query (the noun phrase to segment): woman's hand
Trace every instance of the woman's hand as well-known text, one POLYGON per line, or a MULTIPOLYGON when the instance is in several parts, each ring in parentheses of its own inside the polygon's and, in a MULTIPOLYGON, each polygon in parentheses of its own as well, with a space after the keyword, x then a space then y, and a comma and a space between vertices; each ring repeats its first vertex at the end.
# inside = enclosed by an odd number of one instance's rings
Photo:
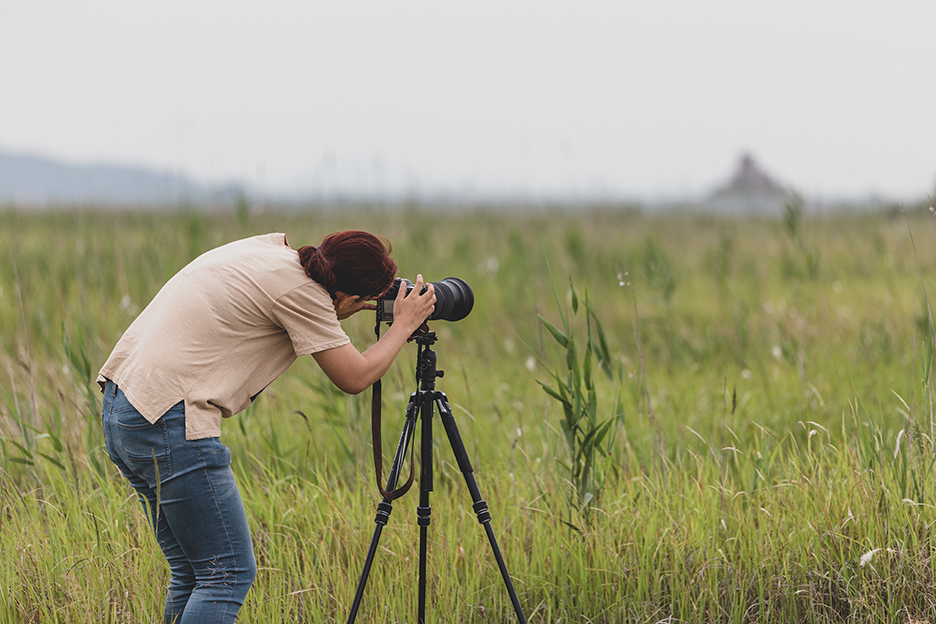
POLYGON ((315 353, 313 357, 333 383, 343 391, 354 394, 361 392, 385 374, 396 356, 410 337, 433 312, 436 301, 433 284, 429 284, 425 293, 421 293, 424 278, 419 274, 413 288, 407 296, 406 289, 401 287, 394 302, 394 320, 387 332, 373 345, 362 354, 351 344, 315 353))
POLYGON ((422 293, 423 284, 423 277, 420 273, 417 277, 411 292, 407 295, 405 288, 401 287, 394 302, 393 315, 393 324, 399 323, 405 327, 411 334, 419 328, 433 312, 436 301, 433 284, 428 284, 426 292, 422 293))
POLYGON ((376 305, 368 302, 370 300, 363 300, 357 295, 351 295, 338 291, 334 303, 336 313, 338 320, 344 320, 356 313, 362 310, 376 310, 376 305))

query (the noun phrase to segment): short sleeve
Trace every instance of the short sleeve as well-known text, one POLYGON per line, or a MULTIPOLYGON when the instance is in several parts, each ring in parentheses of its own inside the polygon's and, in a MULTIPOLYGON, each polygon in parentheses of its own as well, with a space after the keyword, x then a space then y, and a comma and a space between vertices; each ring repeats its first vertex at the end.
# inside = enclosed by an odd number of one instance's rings
POLYGON ((297 356, 311 354, 348 344, 350 340, 338 321, 333 302, 325 289, 318 284, 312 281, 287 292, 274 302, 271 312, 271 319, 287 332, 297 356))

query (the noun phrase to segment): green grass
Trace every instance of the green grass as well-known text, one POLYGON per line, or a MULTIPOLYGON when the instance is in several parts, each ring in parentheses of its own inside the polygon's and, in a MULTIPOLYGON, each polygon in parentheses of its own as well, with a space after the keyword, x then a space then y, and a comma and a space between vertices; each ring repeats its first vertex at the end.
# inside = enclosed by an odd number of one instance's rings
MULTIPOLYGON (((935 621, 933 539, 936 510, 932 361, 933 337, 926 293, 936 292, 936 226, 926 214, 756 220, 645 216, 631 212, 460 214, 355 210, 339 213, 233 215, 79 212, 0 214, 0 562, 0 622, 157 622, 169 573, 137 502, 103 452, 94 375, 120 334, 163 283, 197 254, 230 240, 267 231, 286 231, 294 248, 346 227, 368 229, 389 237, 403 276, 462 277, 473 286, 477 306, 459 323, 437 322, 440 388, 449 398, 529 622, 826 622, 935 621), (566 373, 566 354, 538 318, 560 328, 572 315, 569 278, 605 330, 617 384, 593 371, 598 424, 620 404, 624 422, 593 462, 599 495, 583 513, 571 494, 569 445, 562 429, 563 408, 539 387, 566 373)), ((252 408, 223 424, 253 532, 260 571, 240 617, 245 622, 332 622, 346 619, 371 535, 377 495, 370 463, 369 395, 348 397, 333 389, 311 359, 303 358, 267 390, 252 408)), ((447 442, 439 429, 430 546, 429 619, 448 622, 511 622, 512 609, 447 442)), ((414 622, 418 544, 414 493, 398 501, 381 543, 358 622, 414 622)), ((384 381, 385 455, 396 438, 413 381, 415 347, 404 351, 384 381)), ((360 315, 345 324, 356 345, 373 341, 373 318, 360 315)), ((587 344, 583 308, 570 335, 587 344)))

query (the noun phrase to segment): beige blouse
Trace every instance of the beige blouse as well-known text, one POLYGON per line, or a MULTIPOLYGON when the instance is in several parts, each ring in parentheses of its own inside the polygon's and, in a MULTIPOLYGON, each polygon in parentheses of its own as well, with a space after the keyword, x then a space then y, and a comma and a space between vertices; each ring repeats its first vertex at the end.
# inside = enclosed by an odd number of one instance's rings
POLYGON ((124 333, 98 375, 102 388, 108 378, 121 388, 132 405, 149 421, 155 423, 169 408, 184 400, 187 440, 220 436, 221 420, 245 409, 252 399, 301 356, 345 345, 350 341, 338 321, 332 300, 326 289, 307 276, 298 260, 298 252, 290 248, 284 234, 274 233, 233 242, 202 254, 173 277, 124 333))

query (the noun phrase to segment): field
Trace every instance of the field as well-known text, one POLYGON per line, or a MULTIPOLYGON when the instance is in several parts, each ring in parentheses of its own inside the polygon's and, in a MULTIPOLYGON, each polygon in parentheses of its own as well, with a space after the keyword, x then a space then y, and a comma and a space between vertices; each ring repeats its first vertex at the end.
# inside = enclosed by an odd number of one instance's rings
MULTIPOLYGON (((435 322, 441 389, 449 398, 527 619, 531 622, 936 622, 936 467, 931 297, 936 293, 936 224, 929 212, 808 217, 795 210, 771 220, 646 215, 626 210, 449 213, 360 209, 341 212, 235 214, 98 212, 0 213, 0 622, 158 622, 169 573, 137 500, 103 451, 95 373, 123 331, 164 282, 196 255, 230 240, 271 231, 285 231, 294 248, 340 229, 366 229, 390 238, 403 277, 462 277, 475 289, 475 310, 462 322, 435 322)), ((240 616, 243 622, 330 622, 346 620, 373 528, 376 503, 370 436, 370 395, 347 396, 332 388, 311 358, 302 358, 248 409, 225 423, 222 441, 231 448, 255 543, 260 572, 240 616)), ((515 616, 442 428, 437 426, 429 560, 429 620, 441 622, 512 622, 515 616)), ((358 622, 416 621, 417 493, 396 501, 365 594, 358 622)), ((416 346, 404 351, 384 381, 385 472, 412 390, 416 346)), ((362 349, 373 341, 374 316, 361 313, 344 324, 362 349)))

